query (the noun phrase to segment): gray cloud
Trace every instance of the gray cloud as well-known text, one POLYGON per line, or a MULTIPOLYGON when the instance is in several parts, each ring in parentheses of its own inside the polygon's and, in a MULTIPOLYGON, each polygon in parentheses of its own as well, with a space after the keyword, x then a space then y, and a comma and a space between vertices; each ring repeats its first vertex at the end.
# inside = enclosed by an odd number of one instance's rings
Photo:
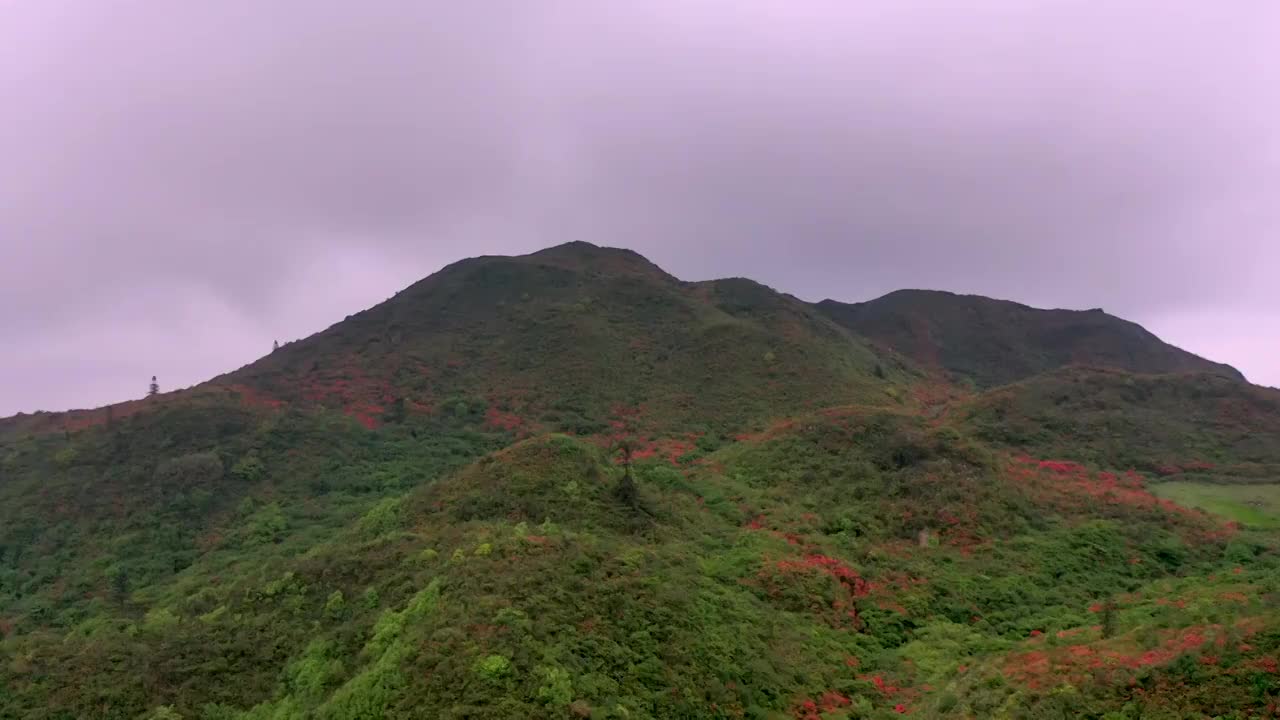
POLYGON ((654 0, 642 3, 544 2, 477 3, 253 1, 153 3, 51 1, 0 6, 0 256, 0 412, 93 405, 138 395, 153 372, 169 387, 190 384, 255 358, 280 339, 311 333, 464 255, 517 252, 574 239, 632 247, 684 278, 748 275, 808 299, 862 300, 899 287, 938 287, 1066 307, 1103 306, 1201 354, 1238 365, 1255 380, 1280 385, 1279 293, 1269 275, 1279 265, 1280 99, 1270 70, 1280 63, 1280 10, 1273 3, 1045 2, 753 2, 654 0))

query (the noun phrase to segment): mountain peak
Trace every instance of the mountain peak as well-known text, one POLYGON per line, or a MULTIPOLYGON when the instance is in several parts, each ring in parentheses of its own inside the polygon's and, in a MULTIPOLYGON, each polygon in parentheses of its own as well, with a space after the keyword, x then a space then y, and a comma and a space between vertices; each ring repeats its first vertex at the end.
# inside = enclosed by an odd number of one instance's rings
POLYGON ((624 252, 633 253, 628 249, 612 248, 595 244, 587 241, 577 240, 573 240, 538 250, 530 255, 537 255, 567 253, 591 253, 603 250, 619 250, 624 252))
POLYGON ((600 271, 609 274, 639 274, 666 279, 675 279, 643 256, 631 249, 601 246, 584 241, 571 241, 519 257, 525 260, 576 270, 600 271))

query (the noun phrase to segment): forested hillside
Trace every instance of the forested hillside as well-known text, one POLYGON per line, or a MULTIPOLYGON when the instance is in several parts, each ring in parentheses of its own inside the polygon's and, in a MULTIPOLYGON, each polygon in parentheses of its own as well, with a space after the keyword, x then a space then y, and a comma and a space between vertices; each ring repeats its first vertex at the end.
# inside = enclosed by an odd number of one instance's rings
POLYGON ((1133 324, 1096 313, 1069 315, 938 293, 849 305, 808 304, 746 279, 685 283, 631 252, 574 242, 527 256, 466 259, 323 331, 197 387, 110 407, 0 419, 0 717, 222 720, 416 718, 1258 718, 1280 716, 1280 508, 1258 500, 1280 488, 1280 393, 1250 385, 1235 371, 1174 348, 1133 324))

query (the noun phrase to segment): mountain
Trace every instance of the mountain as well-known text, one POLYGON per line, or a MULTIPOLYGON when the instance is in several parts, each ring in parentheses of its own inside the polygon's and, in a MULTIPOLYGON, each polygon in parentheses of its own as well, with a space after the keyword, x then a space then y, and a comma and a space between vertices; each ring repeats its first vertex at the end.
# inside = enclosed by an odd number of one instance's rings
POLYGON ((989 352, 993 330, 949 327, 974 313, 943 306, 930 320, 956 357, 982 358, 983 375, 938 371, 908 336, 864 334, 830 302, 811 305, 744 278, 685 283, 629 251, 573 242, 526 256, 465 259, 324 331, 194 388, 95 410, 27 415, 0 421, 0 718, 70 719, 663 718, 1267 717, 1280 692, 1280 503, 1280 396, 1100 313, 1094 343, 1030 310, 1007 366, 989 352), (1210 514, 1167 498, 1209 499, 1210 514), (1084 351, 1134 364, 1077 361, 1084 351))
MULTIPOLYGON (((348 414, 372 428, 394 413, 476 413, 525 431, 599 431, 616 407, 644 406, 646 421, 665 432, 733 432, 770 417, 836 401, 885 400, 885 390, 912 380, 916 372, 842 328, 801 301, 744 278, 692 283, 678 281, 634 252, 575 242, 519 257, 481 257, 460 261, 316 335, 286 345, 256 362, 189 391, 162 396, 152 404, 218 402, 227 395, 253 407, 325 407, 348 414)), ((26 429, 64 430, 105 422, 105 410, 27 415, 19 425, 26 429)), ((146 401, 117 406, 115 418, 149 407, 146 401)))
POLYGON ((517 258, 487 257, 460 262, 326 331, 294 344, 218 381, 245 385, 278 400, 332 403, 371 421, 401 397, 410 408, 432 408, 464 400, 495 409, 514 422, 571 431, 587 417, 602 418, 614 405, 645 405, 647 414, 671 428, 700 429, 711 419, 729 429, 754 418, 808 406, 825 391, 849 400, 880 393, 886 382, 871 374, 879 359, 873 349, 801 302, 745 280, 682 283, 631 252, 576 243, 517 258))
POLYGON ((848 304, 826 299, 815 307, 848 330, 905 354, 923 367, 941 370, 958 379, 969 379, 981 388, 1006 384, 1070 364, 1120 369, 1142 374, 1208 372, 1243 382, 1244 376, 1232 367, 1207 360, 1166 343, 1137 324, 1107 314, 1101 310, 1043 310, 1008 301, 939 291, 901 290, 865 303, 848 304))

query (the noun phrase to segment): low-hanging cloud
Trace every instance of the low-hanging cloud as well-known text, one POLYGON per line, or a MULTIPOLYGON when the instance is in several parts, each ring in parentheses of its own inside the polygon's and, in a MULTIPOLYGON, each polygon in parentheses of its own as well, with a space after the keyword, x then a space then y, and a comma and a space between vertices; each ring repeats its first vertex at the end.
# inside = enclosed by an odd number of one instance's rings
POLYGON ((351 3, 299 0, 153 3, 50 0, 0 6, 0 282, 0 413, 85 406, 139 395, 153 373, 167 386, 188 385, 253 359, 281 341, 314 332, 464 255, 523 252, 572 239, 634 248, 683 278, 747 275, 808 299, 863 300, 900 287, 932 287, 999 296, 1049 306, 1096 307, 1137 320, 1179 345, 1242 368, 1253 380, 1280 385, 1280 346, 1266 328, 1280 317, 1280 293, 1269 276, 1279 264, 1280 98, 1270 69, 1280 66, 1280 7, 1273 3, 1045 2, 730 2, 726 0, 622 2, 351 3))

